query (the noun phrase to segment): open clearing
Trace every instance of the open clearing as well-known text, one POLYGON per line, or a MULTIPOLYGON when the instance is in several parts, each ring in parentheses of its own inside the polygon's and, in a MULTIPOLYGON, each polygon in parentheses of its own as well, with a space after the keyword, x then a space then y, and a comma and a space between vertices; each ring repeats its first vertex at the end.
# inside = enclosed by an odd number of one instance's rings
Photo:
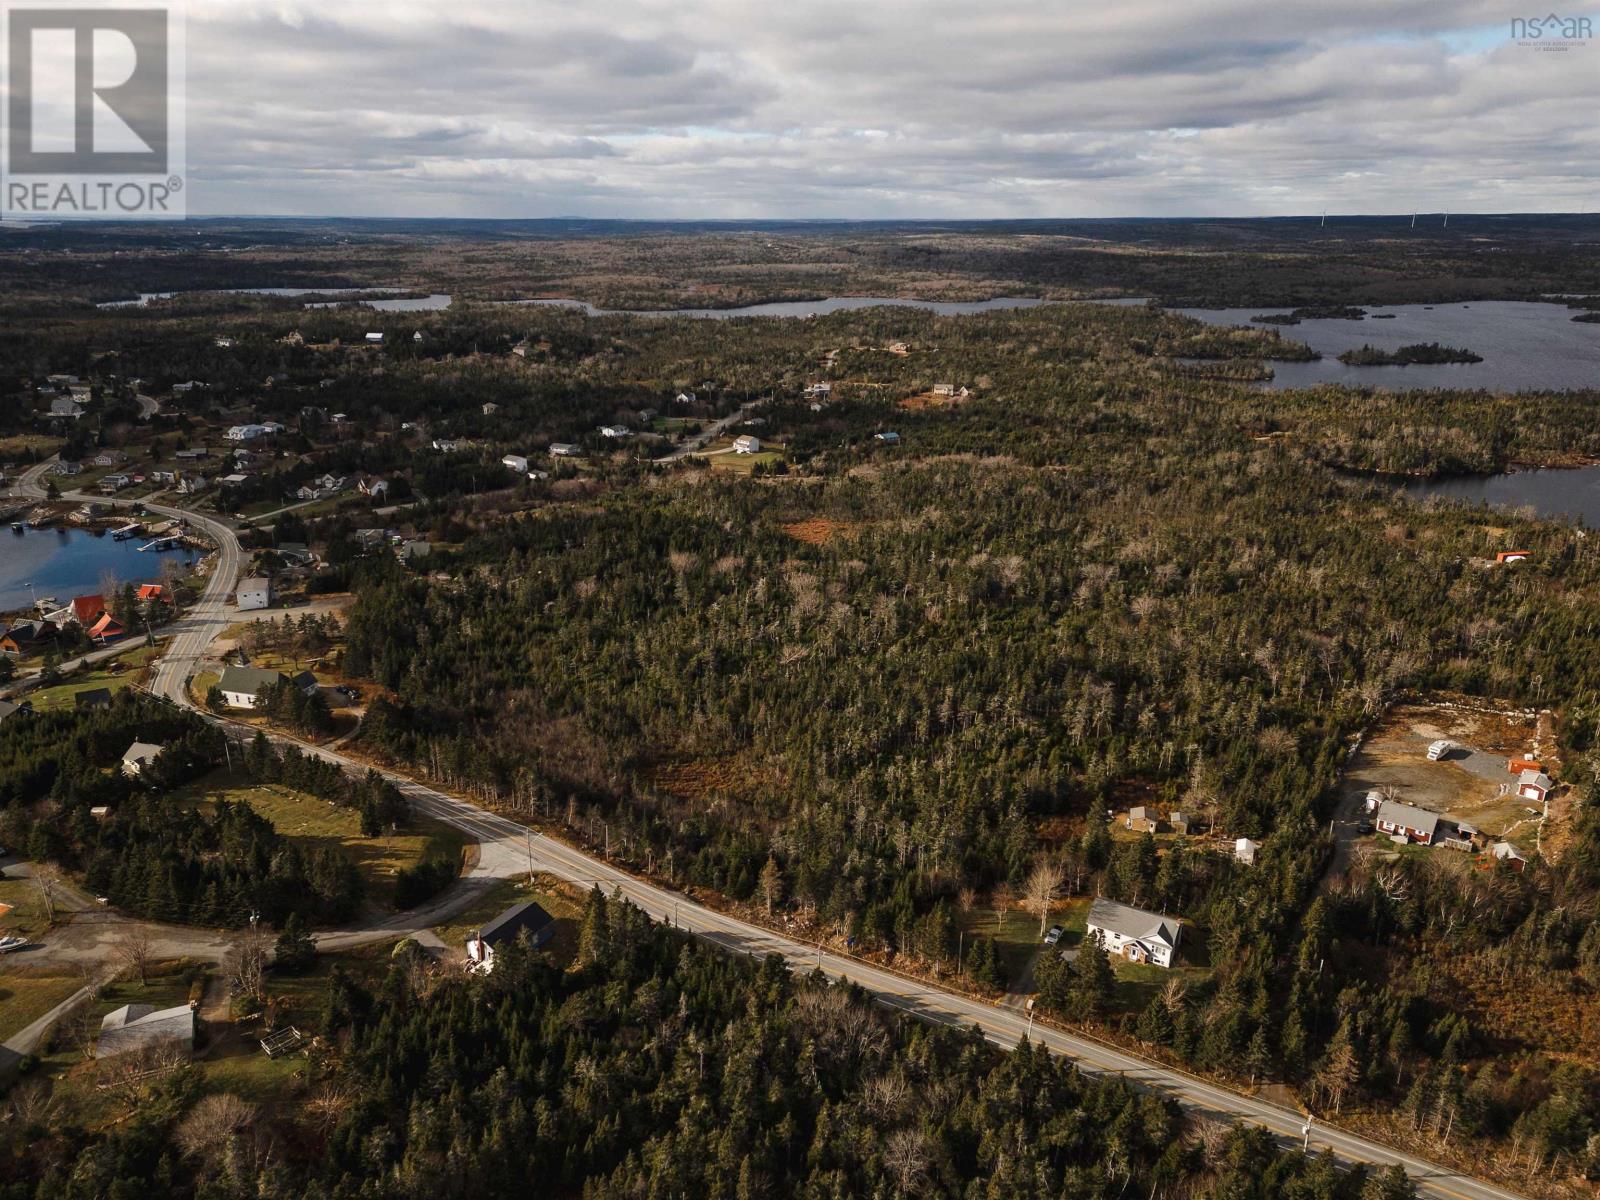
POLYGON ((210 804, 220 800, 246 804, 271 822, 279 834, 305 845, 333 847, 352 860, 361 874, 369 901, 384 909, 392 909, 396 873, 429 857, 460 858, 464 839, 457 830, 422 818, 414 818, 411 827, 392 836, 365 838, 361 834, 359 812, 274 784, 254 784, 242 776, 218 772, 171 795, 179 803, 210 804))
POLYGON ((1467 822, 1493 837, 1507 836, 1520 845, 1532 843, 1537 807, 1515 797, 1515 777, 1506 769, 1509 757, 1538 758, 1549 770, 1553 765, 1548 756, 1539 759, 1539 733, 1537 719, 1523 714, 1459 708, 1440 702, 1421 702, 1394 706, 1352 759, 1344 782, 1345 798, 1364 796, 1368 790, 1380 790, 1397 801, 1467 822), (1445 761, 1429 762, 1425 756, 1430 743, 1443 738, 1456 743, 1458 748, 1445 761))
POLYGON ((546 875, 535 875, 532 885, 515 879, 498 880, 468 909, 452 918, 448 924, 435 927, 434 932, 445 944, 450 957, 465 959, 467 938, 513 905, 532 900, 540 904, 555 920, 555 933, 544 948, 557 962, 568 964, 576 957, 578 929, 583 911, 581 890, 546 875))
POLYGON ((825 518, 815 517, 783 524, 778 527, 786 535, 804 543, 814 545, 824 545, 839 537, 850 536, 859 528, 858 524, 825 518))

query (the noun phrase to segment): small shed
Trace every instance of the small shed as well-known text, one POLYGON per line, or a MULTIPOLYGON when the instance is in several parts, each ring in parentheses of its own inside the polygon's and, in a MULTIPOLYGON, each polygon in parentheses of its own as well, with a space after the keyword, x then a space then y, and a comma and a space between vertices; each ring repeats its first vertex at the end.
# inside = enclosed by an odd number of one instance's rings
POLYGON ((1246 837, 1240 837, 1235 840, 1234 855, 1236 860, 1247 865, 1255 865, 1260 848, 1260 844, 1246 837))

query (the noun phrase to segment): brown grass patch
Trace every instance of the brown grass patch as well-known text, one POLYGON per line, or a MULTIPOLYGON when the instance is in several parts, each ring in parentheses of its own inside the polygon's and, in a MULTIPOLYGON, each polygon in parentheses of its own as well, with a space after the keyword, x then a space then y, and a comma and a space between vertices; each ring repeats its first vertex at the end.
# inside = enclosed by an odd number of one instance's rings
POLYGON ((901 399, 897 404, 898 408, 904 411, 916 412, 957 407, 971 397, 956 395, 952 396, 938 395, 930 391, 901 399))
POLYGON ((1432 961, 1434 997, 1452 1010, 1468 1016, 1474 1028, 1493 1038, 1592 1064, 1596 1062, 1595 1046, 1600 1045, 1600 1008, 1584 990, 1564 987, 1565 976, 1556 973, 1516 972, 1508 977, 1482 955, 1456 959, 1446 955, 1432 961))
POLYGON ((823 518, 811 518, 780 525, 781 531, 794 539, 810 545, 825 545, 837 537, 849 536, 859 528, 859 524, 823 518))
POLYGON ((751 759, 740 753, 720 756, 678 759, 657 764, 646 772, 644 778, 651 786, 681 800, 698 801, 720 796, 743 795, 758 789, 782 787, 782 773, 772 766, 751 759))

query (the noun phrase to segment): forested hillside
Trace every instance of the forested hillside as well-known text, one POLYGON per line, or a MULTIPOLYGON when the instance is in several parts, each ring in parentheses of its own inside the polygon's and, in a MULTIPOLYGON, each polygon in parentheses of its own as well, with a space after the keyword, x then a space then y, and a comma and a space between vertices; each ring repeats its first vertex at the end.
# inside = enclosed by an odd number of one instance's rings
MULTIPOLYGON (((1140 349, 1165 318, 1135 310, 1074 309, 930 322, 929 331, 980 389, 959 406, 909 412, 864 388, 817 416, 798 404, 767 409, 777 436, 792 428, 787 476, 755 483, 715 475, 616 473, 510 521, 483 521, 421 579, 396 565, 368 568, 350 624, 347 666, 388 690, 367 714, 363 741, 447 784, 588 838, 604 821, 610 845, 644 870, 793 913, 841 941, 935 965, 956 959, 958 914, 974 893, 1020 888, 1042 854, 1081 889, 1181 914, 1204 929, 1211 974, 1140 1021, 1108 1014, 1128 1034, 1211 1071, 1289 1079, 1323 1102, 1408 1103, 1423 1123, 1452 1103, 1413 1085, 1445 1056, 1468 1075, 1508 1064, 1491 1031, 1465 1029, 1407 950, 1448 927, 1460 953, 1494 950, 1505 973, 1558 971, 1573 989, 1596 986, 1596 825, 1586 817, 1560 865, 1491 883, 1409 860, 1308 910, 1324 861, 1331 788, 1351 739, 1401 693, 1442 690, 1559 707, 1570 716, 1564 757, 1581 783, 1599 662, 1590 651, 1600 563, 1589 540, 1562 526, 1411 503, 1329 466, 1448 470, 1585 437, 1583 399, 1266 395, 1202 380, 1151 376, 1140 349), (1103 815, 1129 788, 1223 833, 1265 843, 1255 869, 1201 847, 1167 849, 1107 837, 1103 815), (1484 885, 1503 893, 1499 923, 1462 919, 1484 885), (1526 570, 1494 570, 1495 550, 1532 546, 1526 570), (885 426, 903 435, 899 447, 871 440, 885 426)), ((1540 1039, 1512 1053, 1513 1076, 1495 1075, 1485 1134, 1540 1137, 1543 1156, 1585 1157, 1598 1113, 1586 1099, 1568 1124, 1531 1116, 1590 1087, 1594 1060, 1583 1054, 1575 1083, 1538 1058, 1540 1039)), ((1066 986, 1048 996, 1068 1018, 1089 1016, 1066 986)), ((876 342, 896 315, 857 317, 876 342)), ((713 349, 739 333, 683 330, 713 349)))
POLYGON ((583 919, 580 967, 565 973, 542 956, 507 947, 490 978, 441 978, 399 961, 374 990, 335 976, 327 998, 327 1023, 337 1050, 322 1069, 315 1103, 302 1109, 260 1107, 227 1092, 194 1098, 186 1075, 171 1078, 127 1120, 97 1132, 16 1120, 5 1125, 0 1173, 11 1180, 0 1192, 10 1200, 85 1200, 138 1195, 155 1180, 164 1195, 225 1200, 582 1196, 605 1200, 644 1196, 961 1197, 965 1200, 1175 1194, 1199 1197, 1302 1197, 1306 1200, 1401 1200, 1415 1193, 1403 1177, 1341 1173, 1326 1158, 1281 1153, 1261 1131, 1207 1125, 1187 1130, 1176 1106, 1118 1083, 1091 1080, 1037 1048, 1003 1055, 974 1031, 937 1030, 891 1017, 847 989, 790 977, 777 959, 758 965, 692 943, 596 892, 583 919))

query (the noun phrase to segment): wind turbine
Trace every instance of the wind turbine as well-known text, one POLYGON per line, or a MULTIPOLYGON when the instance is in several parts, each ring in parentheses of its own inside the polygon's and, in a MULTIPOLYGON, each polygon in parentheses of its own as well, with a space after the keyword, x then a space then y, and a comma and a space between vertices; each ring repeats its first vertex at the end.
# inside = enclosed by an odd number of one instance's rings
POLYGON ((1444 215, 1443 228, 1448 228, 1448 224, 1449 214, 1447 213, 1444 215))
POLYGON ((1326 210, 1324 209, 1322 213, 1320 225, 1319 227, 1325 227, 1326 223, 1326 210))
POLYGON ((1413 230, 1416 225, 1417 214, 1415 212, 1412 217, 1410 226, 1413 230))

